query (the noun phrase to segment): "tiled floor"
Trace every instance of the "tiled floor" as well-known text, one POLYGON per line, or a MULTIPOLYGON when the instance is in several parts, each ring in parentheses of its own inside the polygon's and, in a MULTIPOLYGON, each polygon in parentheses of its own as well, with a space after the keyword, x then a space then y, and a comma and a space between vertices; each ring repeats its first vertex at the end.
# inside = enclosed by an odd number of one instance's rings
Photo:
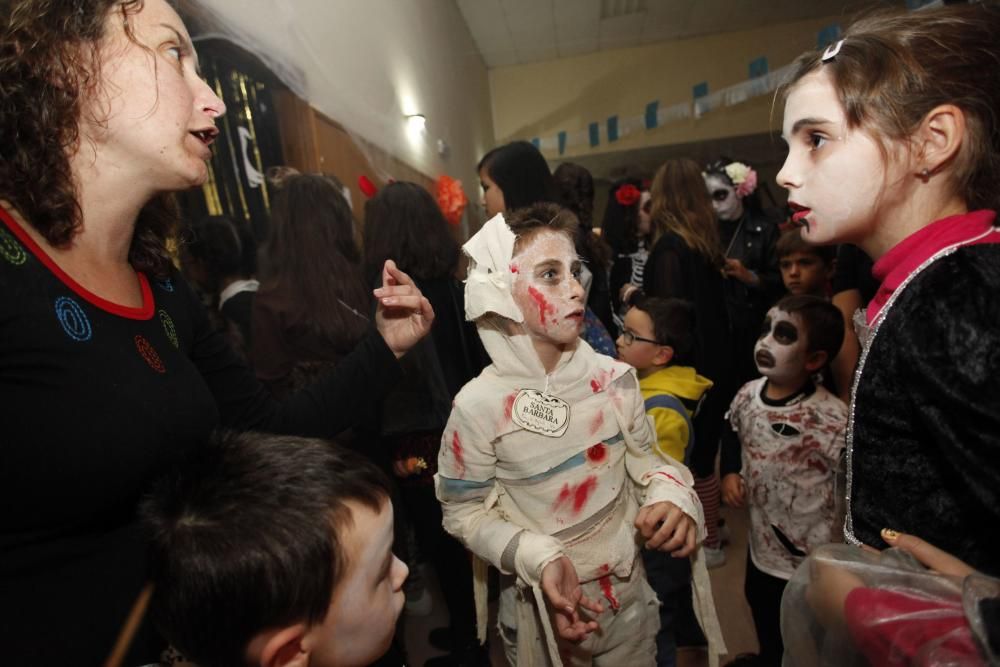
MULTIPOLYGON (((730 656, 745 652, 756 652, 756 639, 749 610, 743 596, 743 581, 747 543, 746 535, 748 518, 745 510, 735 510, 724 507, 722 512, 730 529, 732 541, 726 548, 727 561, 725 565, 710 571, 716 607, 730 656)), ((447 616, 433 574, 428 572, 427 580, 435 600, 433 611, 427 616, 407 616, 405 623, 405 639, 409 656, 409 667, 421 667, 427 659, 440 653, 428 644, 426 639, 431 628, 446 626, 447 616)), ((679 652, 678 663, 680 667, 699 667, 708 663, 705 651, 687 650, 679 652)), ((491 656, 493 665, 499 667, 507 665, 495 637, 491 642, 491 656)))

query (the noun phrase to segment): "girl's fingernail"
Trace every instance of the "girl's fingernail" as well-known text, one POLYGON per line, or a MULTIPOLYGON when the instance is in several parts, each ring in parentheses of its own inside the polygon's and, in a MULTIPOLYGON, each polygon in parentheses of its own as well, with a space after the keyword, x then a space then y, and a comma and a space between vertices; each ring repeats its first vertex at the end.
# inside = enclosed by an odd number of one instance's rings
POLYGON ((395 299, 391 297, 387 297, 382 300, 382 303, 386 305, 393 305, 396 301, 395 299))
POLYGON ((899 535, 897 531, 887 528, 883 528, 881 532, 882 537, 888 542, 892 542, 898 539, 899 535))

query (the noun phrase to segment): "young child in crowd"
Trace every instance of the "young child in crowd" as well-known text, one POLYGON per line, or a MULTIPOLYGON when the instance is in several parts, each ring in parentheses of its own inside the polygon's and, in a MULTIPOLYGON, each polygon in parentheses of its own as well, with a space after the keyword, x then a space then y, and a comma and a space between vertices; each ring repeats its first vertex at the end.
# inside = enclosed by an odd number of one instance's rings
MULTIPOLYGON (((705 393, 712 387, 712 382, 698 374, 692 364, 694 353, 694 309, 688 302, 674 298, 643 297, 624 316, 622 335, 617 340, 619 358, 636 369, 647 414, 652 417, 656 433, 655 450, 668 461, 686 462, 687 449, 695 437, 691 422, 705 393)), ((688 560, 672 558, 663 552, 643 550, 643 558, 650 584, 659 597, 661 626, 657 639, 657 667, 671 667, 676 664, 676 650, 679 633, 676 625, 681 624, 700 642, 705 642, 691 612, 691 568, 688 560)))
POLYGON ((724 439, 721 466, 723 499, 733 507, 750 506, 749 552, 746 566, 745 595, 752 612, 760 647, 760 654, 739 664, 780 666, 783 652, 780 628, 780 609, 783 590, 800 562, 816 547, 839 539, 835 487, 842 454, 847 417, 846 405, 812 379, 838 351, 843 339, 843 320, 838 308, 817 296, 786 296, 768 311, 761 336, 755 347, 755 362, 763 377, 745 384, 734 398, 728 415, 733 432, 724 439))
POLYGON ((831 285, 835 270, 837 247, 829 245, 825 246, 813 245, 803 239, 798 228, 794 228, 783 233, 776 242, 776 253, 783 283, 789 294, 796 295, 811 295, 826 299, 830 297, 831 285))
MULTIPOLYGON (((463 248, 471 259, 465 299, 467 319, 474 320, 493 363, 460 391, 444 435, 436 481, 446 529, 465 543, 476 556, 477 619, 481 640, 486 633, 485 560, 502 571, 498 627, 510 665, 653 665, 659 623, 656 598, 649 586, 638 553, 640 544, 683 558, 695 552, 704 532, 701 509, 687 469, 657 458, 652 449, 656 437, 646 417, 636 375, 627 365, 594 352, 579 336, 584 307, 578 275, 580 262, 573 245, 576 222, 574 215, 552 204, 538 204, 490 219, 463 248)), ((707 574, 698 551, 698 563, 707 592, 707 574)))
POLYGON ((409 571, 393 554, 393 514, 386 477, 358 454, 321 440, 247 433, 221 435, 181 472, 157 485, 141 508, 150 533, 150 570, 154 591, 150 604, 151 618, 166 639, 188 659, 203 667, 230 667, 237 664, 282 667, 362 667, 375 661, 389 648, 404 600, 402 585, 409 571))

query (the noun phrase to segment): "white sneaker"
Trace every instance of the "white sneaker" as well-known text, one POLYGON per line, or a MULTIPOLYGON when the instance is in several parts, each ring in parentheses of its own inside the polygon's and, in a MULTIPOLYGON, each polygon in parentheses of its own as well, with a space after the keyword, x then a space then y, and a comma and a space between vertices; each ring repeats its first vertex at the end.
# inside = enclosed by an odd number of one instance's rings
POLYGON ((706 567, 709 569, 713 569, 725 565, 726 561, 726 555, 724 550, 721 546, 717 548, 712 548, 705 546, 702 547, 704 552, 706 561, 706 567))

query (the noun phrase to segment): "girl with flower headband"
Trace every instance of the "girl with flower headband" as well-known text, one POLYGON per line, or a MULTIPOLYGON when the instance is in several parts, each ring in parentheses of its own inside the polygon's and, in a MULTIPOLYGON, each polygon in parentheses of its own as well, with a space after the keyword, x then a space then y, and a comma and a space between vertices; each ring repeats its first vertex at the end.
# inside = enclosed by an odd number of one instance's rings
MULTIPOLYGON (((1000 574, 1000 546, 991 529, 1000 523, 1000 237, 995 211, 1000 201, 1000 7, 987 3, 952 6, 900 15, 884 14, 860 21, 826 51, 803 54, 785 96, 783 134, 790 150, 777 182, 789 190, 789 205, 805 239, 817 244, 853 242, 875 260, 873 272, 882 285, 865 312, 858 315, 863 349, 854 381, 848 434, 847 543, 881 549, 899 544, 898 530, 928 540, 972 568, 994 577, 1000 574)), ((853 586, 826 585, 845 572, 816 562, 799 569, 799 584, 810 584, 816 613, 832 608, 837 621, 826 623, 830 647, 847 632, 872 664, 886 664, 890 652, 931 665, 942 648, 940 632, 912 616, 943 618, 947 607, 970 615, 974 629, 997 628, 997 623, 974 618, 996 604, 982 604, 978 593, 985 586, 958 579, 944 587, 951 593, 915 598, 906 591, 929 580, 926 570, 911 567, 907 582, 872 592, 889 557, 869 559, 856 549, 830 560, 854 561, 853 586), (897 610, 893 622, 872 609, 897 610)), ((971 641, 967 627, 954 629, 949 650, 996 657, 985 634, 971 641)), ((804 615, 788 610, 798 598, 785 592, 785 636, 802 630, 804 615)))
POLYGON ((753 360, 753 347, 767 311, 784 291, 775 249, 779 233, 778 227, 763 210, 759 197, 757 172, 750 165, 723 157, 707 165, 702 173, 717 217, 720 240, 725 256, 724 271, 727 277, 727 302, 737 348, 736 361, 740 385, 758 376, 753 360))

